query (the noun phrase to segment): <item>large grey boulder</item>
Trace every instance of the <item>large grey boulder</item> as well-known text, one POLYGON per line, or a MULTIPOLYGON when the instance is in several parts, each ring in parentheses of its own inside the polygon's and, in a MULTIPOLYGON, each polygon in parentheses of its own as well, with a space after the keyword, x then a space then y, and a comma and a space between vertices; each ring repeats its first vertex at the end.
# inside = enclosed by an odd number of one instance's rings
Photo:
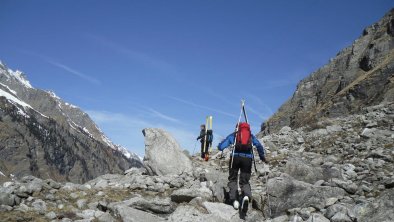
POLYGON ((228 221, 234 221, 238 219, 239 219, 238 211, 234 210, 232 206, 222 203, 204 202, 203 205, 209 213, 223 219, 223 220, 228 221))
POLYGON ((211 185, 210 188, 212 191, 214 200, 217 202, 224 202, 225 200, 225 194, 224 189, 227 188, 228 178, 228 172, 223 172, 210 170, 206 170, 209 171, 205 173, 206 179, 209 181, 211 181, 211 185))
POLYGON ((121 220, 125 222, 139 222, 144 221, 155 222, 164 221, 164 219, 157 216, 153 214, 139 210, 129 207, 123 204, 118 204, 114 206, 113 206, 112 210, 114 211, 115 215, 116 215, 120 216, 121 220))
POLYGON ((190 188, 184 188, 176 190, 171 194, 171 200, 177 203, 188 202, 197 197, 200 197, 205 200, 210 200, 212 197, 212 191, 206 187, 204 185, 203 187, 195 188, 194 187, 190 188))
POLYGON ((394 221, 394 189, 390 189, 385 192, 382 193, 378 199, 371 203, 356 207, 355 214, 356 212, 357 221, 378 221, 385 222, 394 221))
POLYGON ((156 214, 169 214, 173 212, 175 210, 170 198, 164 198, 162 199, 157 197, 151 200, 148 200, 141 197, 135 197, 130 199, 123 202, 126 205, 143 211, 147 211, 156 214))
POLYGON ((358 186, 350 180, 346 181, 334 178, 330 182, 334 185, 344 189, 345 190, 350 194, 355 194, 357 192, 358 186))
POLYGON ((33 210, 41 214, 44 214, 47 210, 47 205, 43 200, 39 199, 35 200, 32 204, 32 206, 33 210))
POLYGON ((0 205, 2 205, 11 206, 11 207, 15 205, 15 196, 11 194, 7 193, 0 192, 0 205))
POLYGON ((312 214, 306 222, 329 222, 331 221, 322 215, 317 213, 313 213, 315 214, 312 214))
POLYGON ((324 180, 327 181, 333 178, 342 178, 340 171, 334 168, 327 166, 313 166, 309 164, 307 164, 304 159, 303 161, 301 158, 292 158, 287 161, 285 169, 285 173, 298 180, 301 181, 313 184, 320 180, 324 180))
POLYGON ((285 214, 287 210, 295 208, 302 208, 313 207, 317 209, 324 209, 326 200, 333 197, 341 199, 345 195, 345 191, 343 189, 335 187, 316 186, 311 184, 296 180, 286 174, 282 174, 282 176, 270 179, 267 184, 268 188, 269 202, 269 206, 271 210, 273 216, 279 216, 285 214))
POLYGON ((285 173, 300 181, 302 181, 313 184, 318 181, 323 179, 323 172, 322 168, 318 167, 314 167, 306 164, 301 159, 297 159, 293 158, 288 160, 286 164, 285 173))
POLYGON ((144 163, 147 170, 150 175, 161 175, 178 174, 187 173, 192 174, 193 168, 191 160, 183 153, 177 141, 167 132, 161 129, 153 128, 147 128, 142 131, 145 137, 145 152, 144 163))
POLYGON ((180 205, 173 214, 172 213, 168 219, 168 221, 173 222, 188 222, 192 221, 197 222, 224 222, 228 221, 216 215, 208 214, 201 212, 197 207, 189 205, 180 205))

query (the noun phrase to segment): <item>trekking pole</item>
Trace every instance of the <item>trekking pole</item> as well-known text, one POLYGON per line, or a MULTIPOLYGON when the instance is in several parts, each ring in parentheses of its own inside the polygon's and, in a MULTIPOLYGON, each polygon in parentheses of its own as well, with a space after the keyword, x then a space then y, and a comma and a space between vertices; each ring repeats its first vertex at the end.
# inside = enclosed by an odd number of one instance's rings
POLYGON ((203 146, 204 158, 205 158, 206 149, 207 143, 207 132, 209 125, 208 126, 209 120, 208 122, 208 118, 207 116, 206 121, 205 129, 204 142, 203 146))
POLYGON ((253 159, 254 167, 256 174, 258 171, 257 170, 255 158, 254 151, 254 146, 252 146, 252 155, 253 159))
POLYGON ((268 192, 268 180, 270 169, 269 171, 269 166, 267 163, 268 168, 268 172, 266 176, 266 187, 267 201, 269 216, 271 219, 271 214, 270 201, 269 196, 270 196, 268 192))
POLYGON ((192 156, 194 156, 195 148, 196 150, 197 141, 195 141, 194 147, 193 151, 192 156))
MULTIPOLYGON (((268 192, 269 191, 268 188, 268 179, 270 171, 269 166, 268 164, 264 163, 263 162, 264 167, 266 164, 268 168, 268 172, 266 176, 266 189, 267 201, 269 216, 270 218, 272 213, 271 210, 270 205, 270 201, 269 196, 270 196, 268 192)), ((266 147, 263 140, 261 142, 264 148, 265 147, 266 147)), ((312 219, 313 221, 313 218, 312 219)))
POLYGON ((232 145, 232 153, 231 160, 230 169, 232 169, 234 156, 235 150, 235 146, 237 135, 239 129, 239 125, 242 115, 244 104, 244 100, 241 100, 241 109, 237 125, 236 126, 235 132, 234 143, 232 145))
POLYGON ((222 171, 222 161, 223 155, 223 151, 221 151, 221 154, 219 158, 219 171, 222 171))
MULTIPOLYGON (((248 123, 248 119, 245 107, 245 100, 242 100, 242 112, 243 112, 246 123, 248 123)), ((257 169, 256 164, 254 152, 254 146, 252 146, 252 155, 255 171, 257 174, 257 169)))

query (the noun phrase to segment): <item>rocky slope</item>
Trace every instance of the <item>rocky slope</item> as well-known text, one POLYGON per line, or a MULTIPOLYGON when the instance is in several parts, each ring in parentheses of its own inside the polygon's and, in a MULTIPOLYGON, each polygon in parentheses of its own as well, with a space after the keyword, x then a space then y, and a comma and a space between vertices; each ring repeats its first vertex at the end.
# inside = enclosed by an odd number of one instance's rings
POLYGON ((5 65, 0 63, 0 173, 0 181, 9 180, 9 175, 20 178, 27 175, 32 175, 42 178, 50 178, 60 181, 84 182, 106 173, 118 173, 134 166, 143 166, 137 155, 129 153, 125 148, 115 145, 104 135, 87 114, 82 111, 77 107, 63 101, 52 92, 45 91, 33 88, 21 72, 8 69, 5 65))
POLYGON ((322 118, 343 116, 360 112, 365 107, 379 104, 383 102, 394 102, 394 8, 379 21, 364 30, 361 37, 354 41, 352 45, 339 52, 329 63, 313 73, 299 83, 294 94, 262 127, 262 131, 269 133, 277 132, 284 126, 289 126, 295 128, 308 124, 312 124, 322 118))
POLYGON ((65 183, 60 184, 50 180, 43 180, 30 176, 3 184, 0 190, 0 218, 6 221, 195 221, 261 221, 282 222, 293 221, 297 222, 382 221, 394 221, 394 103, 364 108, 359 114, 329 119, 318 123, 313 127, 304 127, 294 130, 289 127, 282 128, 279 133, 267 136, 257 135, 265 146, 270 165, 257 162, 257 172, 253 171, 251 181, 253 197, 252 207, 246 215, 233 209, 226 198, 228 190, 227 186, 228 166, 230 152, 227 148, 224 153, 214 152, 211 160, 207 162, 200 160, 199 154, 189 158, 179 149, 179 145, 171 135, 160 129, 144 129, 147 156, 143 160, 147 168, 132 168, 121 174, 107 174, 82 184, 65 183))

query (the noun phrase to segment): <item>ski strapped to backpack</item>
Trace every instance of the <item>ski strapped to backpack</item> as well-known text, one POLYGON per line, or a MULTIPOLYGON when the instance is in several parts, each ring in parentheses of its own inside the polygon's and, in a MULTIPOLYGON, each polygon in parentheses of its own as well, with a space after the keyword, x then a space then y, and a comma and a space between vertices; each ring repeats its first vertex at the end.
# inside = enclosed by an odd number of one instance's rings
POLYGON ((213 136, 212 123, 213 118, 212 116, 208 116, 206 119, 205 135, 204 138, 204 146, 203 151, 205 154, 205 161, 208 161, 209 159, 209 150, 211 150, 213 140, 213 136))
MULTIPOLYGON (((253 148, 251 131, 250 126, 248 122, 247 114, 245 108, 245 100, 241 100, 241 110, 237 125, 236 124, 236 129, 235 133, 234 142, 232 146, 233 151, 232 152, 232 156, 234 157, 235 150, 242 152, 251 152, 254 164, 255 171, 257 172, 257 169, 255 161, 255 157, 253 148), (244 119, 245 117, 245 122, 240 123, 241 119, 243 113, 244 119)), ((233 159, 232 157, 230 168, 232 168, 233 164, 233 159)))
MULTIPOLYGON (((235 134, 234 141, 232 145, 232 157, 234 156, 235 148, 236 141, 237 135, 237 133, 239 129, 239 124, 241 120, 244 104, 245 101, 243 100, 241 100, 241 110, 237 124, 236 123, 235 134)), ((231 158, 231 161, 230 168, 234 167, 233 166, 233 158, 231 158)))

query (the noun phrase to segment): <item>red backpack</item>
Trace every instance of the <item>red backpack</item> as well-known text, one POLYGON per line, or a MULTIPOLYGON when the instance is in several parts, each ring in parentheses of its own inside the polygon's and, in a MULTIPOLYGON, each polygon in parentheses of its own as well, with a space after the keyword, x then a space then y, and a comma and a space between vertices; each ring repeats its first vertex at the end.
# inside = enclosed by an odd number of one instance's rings
POLYGON ((236 138, 236 147, 237 151, 246 152, 250 151, 252 146, 251 145, 251 131, 249 123, 243 122, 239 124, 238 130, 236 138))

